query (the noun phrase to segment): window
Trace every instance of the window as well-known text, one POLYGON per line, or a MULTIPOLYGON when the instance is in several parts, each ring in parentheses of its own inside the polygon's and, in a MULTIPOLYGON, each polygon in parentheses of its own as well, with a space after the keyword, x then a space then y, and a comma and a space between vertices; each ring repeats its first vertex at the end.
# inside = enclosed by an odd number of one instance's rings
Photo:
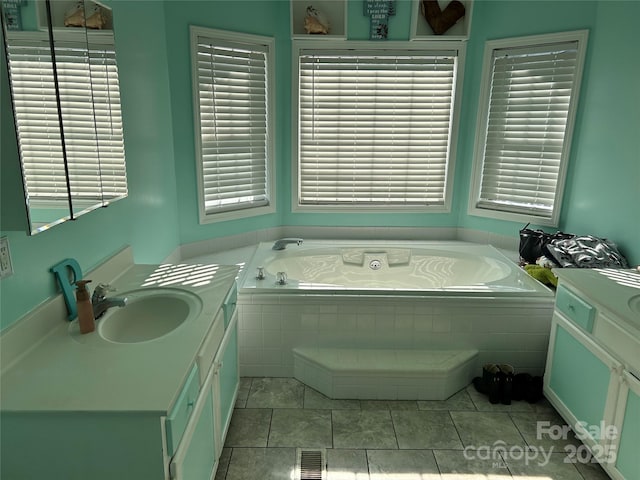
POLYGON ((92 36, 91 45, 87 47, 87 36, 58 32, 54 48, 60 105, 59 118, 51 50, 48 36, 40 32, 11 32, 11 42, 6 42, 10 67, 17 131, 20 139, 21 155, 26 191, 30 204, 53 207, 68 205, 70 196, 75 209, 76 205, 103 205, 127 195, 127 184, 118 76, 113 35, 92 36), (66 167, 63 158, 62 139, 64 144, 66 167), (63 127, 62 132, 60 125, 61 116, 63 127))
POLYGON ((493 41, 486 43, 480 102, 470 206, 470 214, 545 225, 557 225, 584 60, 587 36, 586 31, 493 41))
POLYGON ((297 155, 297 195, 293 209, 304 210, 388 210, 447 211, 450 207, 449 183, 452 166, 458 83, 461 48, 452 48, 450 42, 440 49, 432 49, 407 43, 386 45, 352 42, 335 43, 335 48, 317 48, 317 44, 299 41, 295 47, 298 74, 297 155))
POLYGON ((195 113, 196 153, 199 193, 200 219, 201 223, 273 212, 272 184, 273 140, 273 94, 271 70, 274 64, 273 39, 264 37, 191 27, 194 109, 195 113))

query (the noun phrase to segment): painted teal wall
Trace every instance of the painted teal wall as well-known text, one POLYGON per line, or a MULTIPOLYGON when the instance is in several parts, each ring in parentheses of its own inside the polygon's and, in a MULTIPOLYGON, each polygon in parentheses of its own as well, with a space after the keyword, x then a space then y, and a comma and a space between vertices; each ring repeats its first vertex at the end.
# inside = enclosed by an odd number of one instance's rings
POLYGON ((590 234, 614 240, 632 264, 640 264, 640 224, 637 209, 640 203, 640 94, 637 86, 640 75, 640 57, 637 52, 638 42, 632 22, 640 16, 640 2, 618 1, 566 1, 562 2, 492 1, 478 1, 474 9, 472 34, 468 43, 461 132, 454 204, 459 213, 458 225, 464 227, 515 236, 521 225, 512 223, 467 215, 467 208, 484 42, 489 39, 580 29, 589 29, 588 48, 559 229, 576 234, 590 234))
MULTIPOLYGON (((67 257, 75 257, 86 271, 128 244, 132 245, 136 262, 159 263, 180 244, 283 225, 358 226, 458 226, 517 237, 518 224, 467 215, 467 206, 483 47, 486 39, 589 28, 589 45, 560 228, 575 233, 588 233, 614 239, 632 263, 640 264, 640 229, 636 209, 640 202, 640 103, 637 82, 640 70, 634 19, 640 18, 640 2, 614 1, 477 1, 474 7, 472 33, 468 43, 452 212, 445 214, 303 214, 291 212, 291 63, 289 3, 283 0, 245 1, 110 1, 115 17, 130 195, 127 199, 31 238, 24 233, 13 126, 6 94, 6 73, 2 73, 2 154, 0 158, 2 189, 2 234, 9 237, 15 273, 0 282, 1 327, 5 327, 57 291, 48 267, 67 257), (276 37, 276 99, 277 213, 256 218, 202 225, 198 221, 188 24, 276 37)), ((396 15, 389 22, 391 40, 406 40, 410 30, 410 1, 399 0, 396 15)), ((359 0, 349 0, 349 39, 366 40, 369 28, 359 0)))
POLYGON ((2 76, 2 155, 0 159, 2 170, 2 235, 8 236, 15 273, 0 282, 0 326, 6 327, 37 305, 58 291, 49 268, 64 258, 75 257, 85 272, 97 265, 126 245, 132 245, 135 259, 139 263, 158 263, 174 250, 179 242, 172 126, 164 26, 164 10, 148 1, 112 1, 116 32, 129 188, 128 198, 32 237, 26 235, 21 221, 23 214, 4 216, 7 211, 22 209, 20 180, 17 174, 18 159, 9 98, 5 94, 7 83, 6 72, 2 76))
MULTIPOLYGON (((181 242, 186 243, 240 233, 279 225, 282 221, 277 213, 246 219, 199 225, 195 156, 190 43, 189 25, 275 37, 276 46, 276 139, 276 167, 278 174, 278 194, 284 182, 283 172, 287 171, 290 155, 289 143, 290 107, 289 95, 290 81, 289 68, 290 62, 289 3, 282 1, 174 1, 165 3, 165 25, 168 49, 169 72, 171 88, 170 99, 173 117, 174 145, 174 155, 176 167, 177 200, 179 215, 178 224, 181 242)), ((283 207, 279 196, 277 202, 278 208, 283 207)))
POLYGON ((633 264, 640 264, 640 143, 640 59, 636 20, 640 18, 640 2, 617 1, 613 2, 599 2, 596 14, 597 23, 590 39, 592 43, 591 62, 585 74, 588 80, 583 91, 579 134, 574 146, 567 191, 562 214, 562 227, 571 232, 592 234, 614 240, 633 264))

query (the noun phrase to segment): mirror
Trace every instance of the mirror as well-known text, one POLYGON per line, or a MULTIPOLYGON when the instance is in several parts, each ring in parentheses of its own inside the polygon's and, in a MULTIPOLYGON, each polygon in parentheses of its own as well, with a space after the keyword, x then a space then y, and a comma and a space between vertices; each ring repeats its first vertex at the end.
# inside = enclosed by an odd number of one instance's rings
POLYGON ((119 88, 112 11, 99 3, 87 1, 2 0, 3 29, 26 202, 31 234, 38 233, 64 221, 72 219, 126 196, 127 188, 119 88))

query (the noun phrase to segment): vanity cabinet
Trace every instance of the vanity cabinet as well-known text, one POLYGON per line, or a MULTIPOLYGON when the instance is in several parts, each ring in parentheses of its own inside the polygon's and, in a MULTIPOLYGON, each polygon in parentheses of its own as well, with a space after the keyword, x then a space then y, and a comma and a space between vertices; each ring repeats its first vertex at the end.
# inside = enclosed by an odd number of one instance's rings
MULTIPOLYGON (((578 272, 570 272, 571 279, 561 277, 557 294, 544 379, 544 392, 548 399, 611 477, 617 480, 634 480, 640 478, 640 457, 636 451, 640 440, 640 381, 633 363, 640 352, 637 348, 620 348, 619 343, 609 341, 609 337, 600 334, 623 321, 608 309, 605 292, 596 300, 594 295, 580 283, 578 272)), ((569 461, 589 461, 578 451, 574 457, 568 456, 569 461)), ((627 331, 627 337, 633 339, 633 332, 627 331)))
POLYGON ((614 422, 615 429, 619 437, 615 458, 611 468, 614 478, 635 479, 640 478, 640 457, 638 453, 638 445, 640 445, 640 380, 628 372, 624 372, 621 378, 619 394, 614 422))
MULTIPOLYGON (((600 425, 601 420, 607 425, 612 425, 617 392, 617 373, 621 367, 619 363, 568 320, 556 312, 553 317, 549 354, 545 376, 546 392, 548 398, 572 428, 582 422, 590 426, 600 425)), ((602 451, 606 445, 605 439, 601 435, 589 434, 588 438, 584 438, 583 442, 594 450, 602 451)))
MULTIPOLYGON (((199 369, 195 364, 193 371, 202 371, 204 367, 208 367, 207 373, 202 382, 197 400, 192 403, 193 407, 186 428, 170 464, 170 478, 177 480, 210 480, 215 473, 233 411, 239 385, 237 330, 237 313, 235 309, 235 284, 217 316, 198 356, 199 369), (212 350, 211 345, 216 345, 214 360, 207 363, 207 359, 212 350)), ((170 431, 173 423, 170 415, 166 423, 168 452, 172 456, 170 431)), ((181 411, 180 399, 189 397, 190 384, 188 380, 175 406, 181 411)))
POLYGON ((215 362, 218 366, 216 388, 217 394, 216 425, 219 427, 217 431, 218 442, 217 443, 217 454, 220 455, 231 419, 235 404, 239 383, 239 355, 238 342, 237 313, 235 310, 231 316, 227 332, 219 349, 215 362))
POLYGON ((210 480, 214 477, 235 402, 239 384, 235 277, 238 269, 228 267, 208 292, 211 296, 203 302, 202 315, 194 321, 193 330, 184 329, 174 332, 161 342, 148 342, 141 346, 122 345, 108 346, 95 343, 89 348, 69 338, 66 325, 61 326, 59 335, 52 334, 42 347, 3 375, 3 385, 12 391, 3 393, 0 446, 2 450, 0 478, 15 479, 45 478, 49 480, 210 480), (50 399, 43 399, 56 385, 70 379, 61 366, 80 365, 83 373, 52 394, 50 399), (39 394, 37 389, 45 381, 51 382, 39 394), (23 390, 18 398, 16 388, 23 390))

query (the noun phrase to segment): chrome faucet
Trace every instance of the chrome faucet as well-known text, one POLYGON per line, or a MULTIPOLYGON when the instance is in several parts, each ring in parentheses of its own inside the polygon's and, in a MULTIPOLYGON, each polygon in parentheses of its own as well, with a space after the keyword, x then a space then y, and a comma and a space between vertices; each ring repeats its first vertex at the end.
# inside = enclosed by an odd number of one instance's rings
POLYGON ((92 301, 94 317, 96 319, 100 318, 110 307, 122 307, 126 306, 128 299, 125 297, 107 297, 106 294, 110 291, 114 291, 116 290, 107 284, 99 284, 95 289, 92 296, 92 301))
POLYGON ((272 248, 274 250, 283 250, 285 249, 287 244, 291 244, 296 243, 294 244, 300 245, 304 242, 302 238, 281 238, 283 239, 276 240, 272 248))

